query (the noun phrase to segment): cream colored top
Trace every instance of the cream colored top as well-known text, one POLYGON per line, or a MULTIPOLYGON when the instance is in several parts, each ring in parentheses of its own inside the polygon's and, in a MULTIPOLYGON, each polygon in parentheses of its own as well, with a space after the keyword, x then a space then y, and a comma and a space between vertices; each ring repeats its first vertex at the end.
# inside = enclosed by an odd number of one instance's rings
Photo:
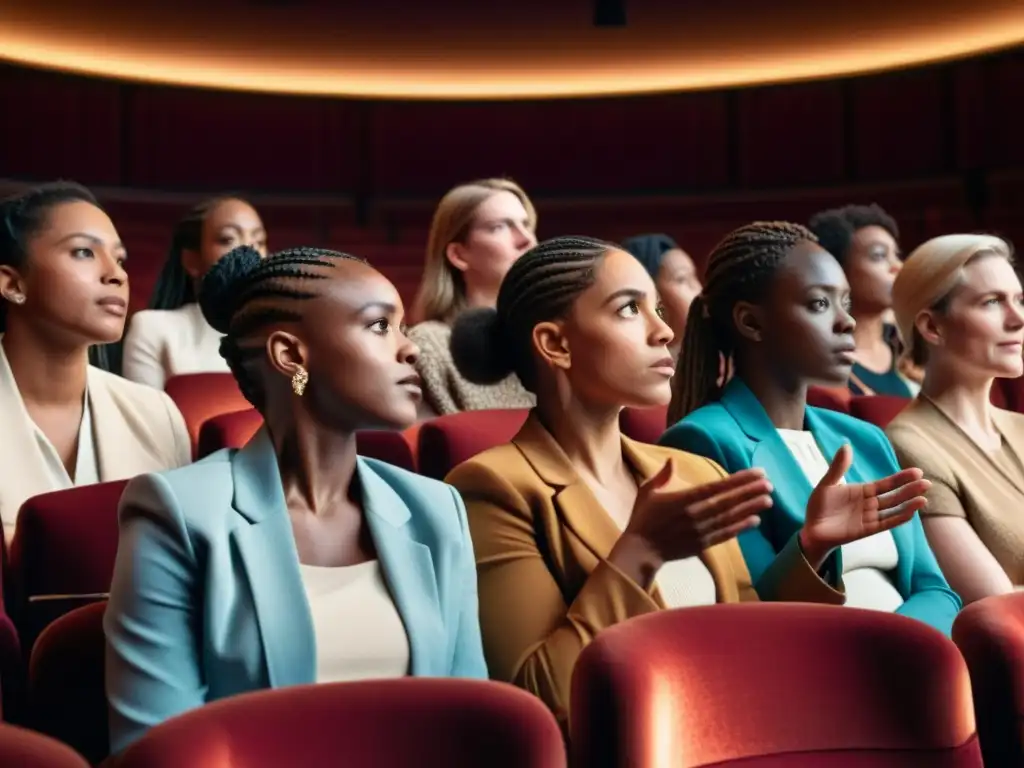
POLYGON ((301 576, 312 617, 316 650, 316 682, 321 683, 403 677, 409 673, 410 650, 405 627, 387 587, 378 560, 347 567, 323 567, 300 565, 301 576))
MULTIPOLYGON (((843 572, 847 606, 893 612, 903 604, 903 598, 892 582, 891 575, 898 565, 898 551, 891 533, 885 531, 842 546, 843 572)), ((826 474, 830 465, 810 431, 778 429, 778 433, 803 471, 812 486, 816 486, 826 474)))
POLYGON ((124 340, 123 355, 123 376, 130 380, 163 390, 168 378, 185 374, 229 371, 228 365, 218 352, 223 335, 206 323, 198 303, 190 303, 173 310, 144 310, 134 314, 124 340))
POLYGON ((957 517, 965 519, 1017 587, 1024 586, 1024 442, 1024 415, 992 407, 992 419, 1003 440, 1000 448, 990 454, 980 446, 930 399, 920 395, 890 423, 886 430, 902 467, 919 467, 932 484, 926 495, 929 504, 921 512, 922 517, 957 517))
MULTIPOLYGON (((717 589, 711 572, 698 556, 665 562, 658 572, 655 581, 662 598, 668 609, 717 604, 717 589)), ((617 527, 622 530, 621 521, 615 520, 617 527)))

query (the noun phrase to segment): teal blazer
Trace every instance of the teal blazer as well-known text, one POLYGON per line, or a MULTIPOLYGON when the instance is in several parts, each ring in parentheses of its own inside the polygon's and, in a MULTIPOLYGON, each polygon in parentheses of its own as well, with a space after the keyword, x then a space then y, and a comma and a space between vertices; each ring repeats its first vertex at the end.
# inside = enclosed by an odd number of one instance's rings
MULTIPOLYGON (((127 486, 119 511, 120 538, 109 603, 103 620, 106 639, 106 682, 112 751, 116 754, 160 722, 205 703, 244 692, 315 682, 315 651, 312 618, 301 579, 298 556, 274 450, 267 431, 262 430, 241 450, 224 450, 186 468, 138 477, 127 486)), ((487 678, 478 620, 476 568, 463 500, 452 487, 372 459, 358 458, 357 466, 366 517, 385 577, 407 631, 413 676, 487 678)))
MULTIPOLYGON (((774 486, 772 510, 763 515, 760 527, 740 535, 739 541, 755 585, 787 542, 803 525, 806 507, 813 488, 775 428, 761 404, 744 382, 736 378, 727 385, 719 401, 702 407, 669 429, 659 441, 664 445, 705 456, 732 472, 752 467, 762 467, 774 486)), ((948 635, 962 603, 950 588, 927 542, 918 515, 891 531, 899 555, 893 583, 905 601, 897 612, 921 620, 948 635)), ((847 482, 858 483, 881 479, 901 470, 891 445, 884 433, 875 426, 840 413, 807 406, 805 427, 813 434, 829 462, 845 442, 853 448, 853 464, 846 476, 847 482)), ((837 570, 842 573, 841 551, 837 553, 837 570)))

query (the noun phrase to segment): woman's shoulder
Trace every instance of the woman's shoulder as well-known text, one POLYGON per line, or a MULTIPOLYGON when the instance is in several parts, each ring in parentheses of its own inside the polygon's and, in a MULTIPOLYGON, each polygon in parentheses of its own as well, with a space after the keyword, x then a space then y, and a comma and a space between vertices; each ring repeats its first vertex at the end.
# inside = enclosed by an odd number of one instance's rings
POLYGON ((99 368, 91 366, 89 370, 88 383, 90 389, 101 388, 124 410, 130 410, 141 414, 145 417, 165 416, 168 411, 177 411, 177 407, 165 392, 145 384, 138 383, 99 368))
POLYGON ((695 485, 711 482, 721 478, 725 474, 725 470, 712 460, 702 455, 664 445, 656 445, 644 444, 633 442, 633 450, 643 453, 648 461, 659 466, 671 459, 673 462, 674 478, 695 485))
POLYGON ((238 449, 224 449, 196 462, 174 469, 140 475, 129 481, 121 500, 121 508, 142 509, 149 513, 178 519, 189 531, 220 529, 229 516, 233 515, 234 479, 231 467, 231 459, 238 449))
POLYGON ((130 324, 130 330, 138 332, 158 332, 164 329, 173 328, 193 323, 197 314, 202 317, 196 304, 187 304, 174 309, 143 309, 133 313, 130 324))

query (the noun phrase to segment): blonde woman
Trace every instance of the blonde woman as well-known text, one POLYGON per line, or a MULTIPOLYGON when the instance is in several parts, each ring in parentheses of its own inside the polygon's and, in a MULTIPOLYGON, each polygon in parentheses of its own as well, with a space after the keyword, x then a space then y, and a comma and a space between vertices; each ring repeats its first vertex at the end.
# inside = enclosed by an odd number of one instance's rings
POLYGON ((417 366, 423 384, 424 398, 420 409, 423 417, 480 409, 532 407, 535 401, 514 374, 486 384, 471 384, 456 371, 449 349, 451 324, 464 309, 495 306, 501 281, 513 263, 536 243, 536 211, 523 189, 509 179, 484 179, 455 187, 442 198, 434 214, 429 235, 424 276, 414 304, 413 317, 417 323, 408 334, 421 351, 417 366))
POLYGON ((995 378, 1019 378, 1024 372, 1024 290, 1013 266, 1010 245, 996 237, 973 234, 957 234, 935 238, 921 245, 908 259, 894 286, 894 308, 901 335, 915 363, 926 371, 921 393, 886 429, 901 464, 919 466, 931 482, 927 507, 921 511, 926 536, 948 581, 967 603, 992 595, 1010 592, 1024 585, 1024 518, 1018 513, 1024 503, 1024 415, 995 408, 989 398, 995 378))

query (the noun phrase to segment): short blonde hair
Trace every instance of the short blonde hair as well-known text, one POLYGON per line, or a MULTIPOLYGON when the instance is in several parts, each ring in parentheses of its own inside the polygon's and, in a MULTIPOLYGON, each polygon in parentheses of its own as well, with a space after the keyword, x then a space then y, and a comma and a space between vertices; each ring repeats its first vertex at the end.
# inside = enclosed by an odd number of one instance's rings
POLYGON ((536 230, 537 218, 535 208, 523 189, 510 179, 488 178, 456 186, 444 195, 436 208, 429 232, 424 270, 413 308, 413 321, 417 323, 430 320, 449 322, 465 308, 465 286, 461 272, 452 265, 447 257, 448 244, 461 241, 467 234, 479 206, 497 192, 509 192, 516 196, 526 209, 530 230, 536 230))

